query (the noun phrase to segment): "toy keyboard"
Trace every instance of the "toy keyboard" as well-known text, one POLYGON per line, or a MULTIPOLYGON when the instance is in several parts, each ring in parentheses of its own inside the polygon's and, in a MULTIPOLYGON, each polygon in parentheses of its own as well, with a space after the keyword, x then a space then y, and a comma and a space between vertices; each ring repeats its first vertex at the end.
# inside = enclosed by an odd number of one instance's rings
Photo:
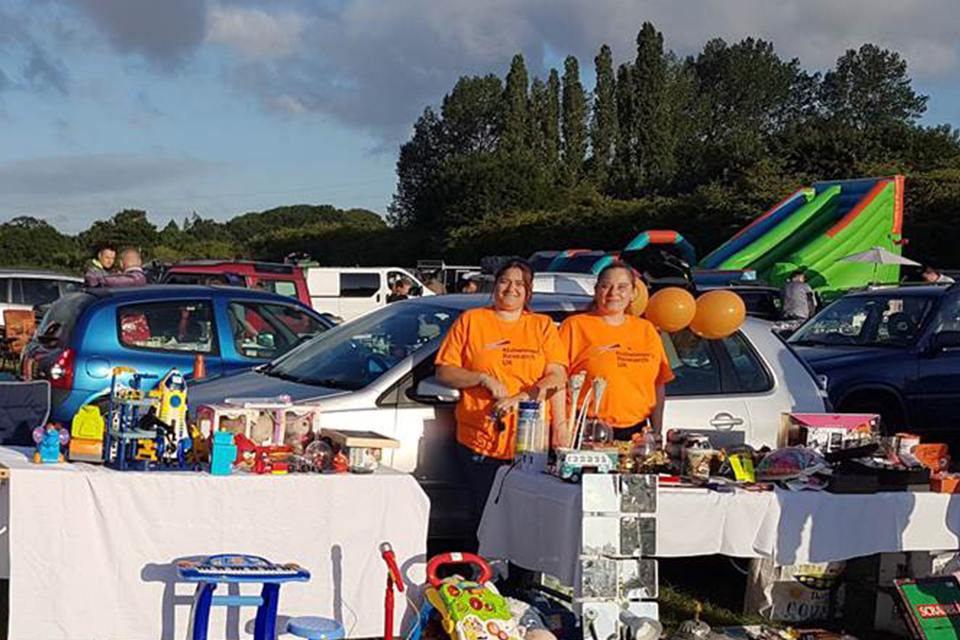
POLYGON ((209 557, 198 563, 187 561, 177 563, 178 573, 183 580, 194 582, 208 582, 239 583, 243 582, 272 583, 295 581, 306 581, 310 579, 310 572, 293 563, 283 564, 275 564, 261 557, 239 554, 222 554, 209 557))

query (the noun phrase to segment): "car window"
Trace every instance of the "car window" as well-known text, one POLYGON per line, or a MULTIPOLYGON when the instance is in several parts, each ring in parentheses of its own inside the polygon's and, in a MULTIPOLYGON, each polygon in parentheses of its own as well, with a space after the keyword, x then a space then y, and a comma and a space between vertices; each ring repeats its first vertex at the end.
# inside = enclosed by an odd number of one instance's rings
POLYGON ((0 302, 10 302, 10 278, 0 278, 0 302))
POLYGON ((373 382, 401 361, 427 345, 436 344, 459 314, 460 310, 431 306, 391 305, 369 315, 331 329, 272 363, 263 373, 297 382, 353 390, 362 388, 373 382))
POLYGON ((62 346, 67 344, 77 320, 85 308, 96 299, 87 293, 71 293, 63 296, 53 303, 43 318, 37 331, 37 336, 44 340, 48 340, 62 346))
POLYGON ((61 296, 70 293, 80 291, 82 287, 82 283, 76 281, 70 280, 60 280, 58 282, 61 296))
MULTIPOLYGON (((202 285, 226 285, 231 284, 227 279, 226 275, 213 273, 172 273, 167 275, 164 281, 167 284, 202 285)), ((241 281, 240 286, 244 286, 241 281)))
POLYGON ((16 278, 12 280, 14 293, 13 300, 14 303, 32 306, 51 303, 60 296, 60 291, 58 281, 50 279, 40 278, 16 278))
POLYGON ((854 345, 877 346, 908 346, 913 344, 919 336, 932 304, 931 297, 916 296, 853 296, 839 299, 816 315, 790 338, 791 343, 801 345, 854 345))
POLYGON ((367 298, 372 297, 380 291, 380 273, 375 273, 342 272, 340 275, 340 297, 367 298))
POLYGON ((734 375, 732 380, 725 387, 725 392, 736 393, 760 393, 768 391, 772 388, 772 380, 766 368, 754 350, 742 334, 737 333, 720 341, 731 362, 734 375))
POLYGON ((946 332, 960 332, 960 296, 953 296, 944 300, 937 314, 933 329, 935 333, 946 332))
POLYGON ((123 306, 117 309, 118 329, 121 344, 128 347, 161 351, 207 353, 214 352, 212 313, 209 302, 187 300, 183 301, 169 301, 123 306))
POLYGON ((721 370, 712 352, 709 341, 700 338, 688 330, 672 334, 661 334, 667 356, 676 378, 666 386, 667 394, 671 396, 705 395, 722 393, 721 370))
POLYGON ((325 330, 326 326, 300 309, 289 305, 242 301, 234 301, 229 304, 228 311, 231 332, 237 353, 247 357, 261 359, 272 359, 288 351, 301 342, 312 337, 325 330))
POLYGON ((260 279, 257 284, 257 288, 280 295, 294 298, 298 297, 295 283, 288 280, 260 279))

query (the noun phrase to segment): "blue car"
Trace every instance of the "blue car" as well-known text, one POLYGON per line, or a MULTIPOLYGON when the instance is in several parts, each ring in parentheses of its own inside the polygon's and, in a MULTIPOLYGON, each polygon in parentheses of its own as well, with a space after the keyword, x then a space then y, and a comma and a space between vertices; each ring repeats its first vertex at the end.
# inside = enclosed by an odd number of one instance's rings
POLYGON ((958 420, 960 416, 960 286, 931 285, 877 289, 850 294, 830 304, 800 328, 789 340, 796 353, 811 366, 828 392, 833 407, 842 412, 867 412, 881 415, 883 431, 889 434, 905 429, 922 435, 929 442, 960 443, 958 420))
POLYGON ((33 339, 24 350, 21 368, 25 376, 50 380, 52 398, 52 419, 67 424, 83 404, 103 402, 110 388, 112 368, 123 365, 158 379, 174 367, 186 376, 192 375, 196 355, 203 355, 209 377, 246 369, 273 359, 332 326, 331 322, 296 300, 262 291, 234 287, 155 285, 146 287, 89 289, 60 297, 47 311, 33 339))

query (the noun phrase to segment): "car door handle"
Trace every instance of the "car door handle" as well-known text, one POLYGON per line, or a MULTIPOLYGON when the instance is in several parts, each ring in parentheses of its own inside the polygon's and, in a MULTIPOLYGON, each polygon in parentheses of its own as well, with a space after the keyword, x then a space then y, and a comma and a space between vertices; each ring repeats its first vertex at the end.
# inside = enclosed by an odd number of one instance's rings
POLYGON ((710 420, 710 424, 720 430, 728 430, 734 427, 743 425, 745 421, 741 418, 726 412, 722 412, 717 414, 710 420))

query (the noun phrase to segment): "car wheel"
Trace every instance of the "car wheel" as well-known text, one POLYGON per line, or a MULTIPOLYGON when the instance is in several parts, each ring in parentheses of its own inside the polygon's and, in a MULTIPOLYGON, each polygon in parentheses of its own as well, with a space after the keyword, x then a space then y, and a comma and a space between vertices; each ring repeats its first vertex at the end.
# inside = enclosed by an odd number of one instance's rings
POLYGON ((839 409, 843 413, 859 413, 878 414, 882 418, 880 427, 881 435, 890 436, 906 428, 906 420, 900 404, 894 397, 880 393, 872 392, 868 394, 855 394, 841 403, 839 409))

